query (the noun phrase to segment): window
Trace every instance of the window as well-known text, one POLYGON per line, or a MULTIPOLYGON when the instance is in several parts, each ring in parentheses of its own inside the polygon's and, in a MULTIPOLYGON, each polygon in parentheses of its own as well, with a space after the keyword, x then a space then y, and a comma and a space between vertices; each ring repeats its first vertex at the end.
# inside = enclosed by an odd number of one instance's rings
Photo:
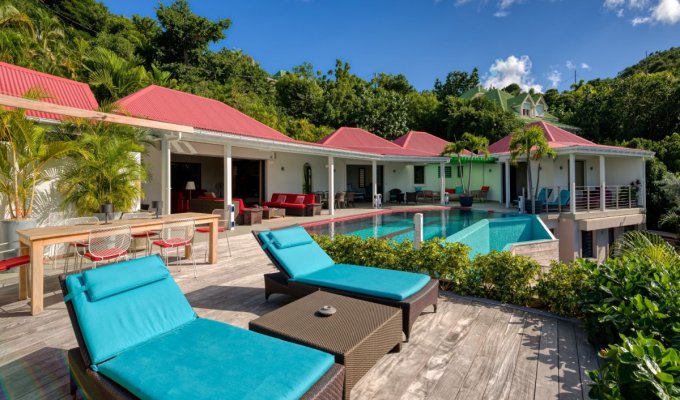
POLYGON ((425 167, 423 166, 414 166, 414 184, 425 184, 425 167))
POLYGON ((594 258, 594 250, 593 231, 581 231, 581 256, 584 258, 594 258))
POLYGON ((464 176, 464 166, 458 165, 457 168, 457 177, 460 178, 464 176))
MULTIPOLYGON (((445 178, 451 178, 452 176, 452 167, 450 166, 445 166, 445 178)), ((441 178, 441 166, 438 166, 438 178, 441 178)))
POLYGON ((359 188, 365 188, 366 186, 366 169, 364 168, 359 168, 358 173, 359 171, 358 182, 359 180, 358 184, 359 188))

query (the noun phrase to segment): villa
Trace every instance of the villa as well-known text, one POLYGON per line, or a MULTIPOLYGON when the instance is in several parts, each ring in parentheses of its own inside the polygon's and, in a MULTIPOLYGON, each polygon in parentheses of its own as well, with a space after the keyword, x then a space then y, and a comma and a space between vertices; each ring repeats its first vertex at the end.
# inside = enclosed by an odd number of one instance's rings
MULTIPOLYGON (((138 158, 151 170, 139 208, 161 203, 158 217, 129 222, 127 237, 164 229, 165 224, 191 215, 191 234, 195 225, 206 224, 205 263, 194 266, 192 275, 181 270, 181 260, 150 256, 57 278, 57 269, 43 268, 43 249, 66 237, 70 246, 93 232, 86 226, 46 227, 30 241, 31 281, 25 261, 17 283, 0 289, 3 315, 15 319, 0 355, 0 387, 3 394, 61 398, 77 390, 101 390, 94 375, 118 374, 141 394, 159 397, 170 387, 192 391, 199 367, 191 378, 156 373, 154 385, 142 378, 143 359, 168 360, 174 364, 205 360, 233 372, 245 364, 244 385, 230 386, 227 375, 212 370, 201 389, 224 393, 233 389, 244 397, 250 388, 270 395, 272 390, 290 390, 290 398, 311 395, 319 387, 332 398, 389 398, 400 397, 457 398, 587 397, 589 379, 585 371, 598 368, 598 360, 582 329, 570 320, 439 291, 439 280, 424 274, 335 263, 301 227, 274 233, 274 228, 295 223, 295 219, 265 222, 270 231, 231 237, 228 250, 217 241, 220 230, 230 229, 211 209, 228 209, 237 204, 242 224, 258 223, 251 214, 264 210, 256 205, 291 203, 290 214, 331 226, 347 216, 370 219, 369 234, 379 237, 393 213, 375 209, 409 203, 407 210, 429 213, 437 218, 420 231, 436 229, 451 241, 459 241, 482 253, 502 248, 548 263, 541 255, 553 250, 553 259, 604 258, 612 241, 626 230, 645 226, 645 160, 654 156, 652 152, 599 145, 543 121, 537 123, 559 156, 541 162, 538 198, 533 201, 527 191, 527 169, 538 175, 538 163, 510 162, 509 136, 491 145, 488 158, 465 152, 463 166, 441 153, 448 142, 426 132, 410 132, 392 142, 357 127, 341 127, 315 144, 293 139, 218 101, 152 84, 118 101, 119 113, 102 113, 87 85, 0 62, 0 105, 28 109, 27 116, 50 127, 70 117, 124 124, 149 130, 155 139, 138 158), (351 340, 381 348, 367 359, 342 361, 310 347, 267 338, 275 330, 285 339, 293 335, 304 343, 344 342, 342 335, 315 335, 316 315, 330 302, 374 317, 363 336, 352 336, 351 340), (451 208, 459 186, 470 179, 472 190, 486 193, 472 211, 451 208), (300 314, 300 305, 316 312, 296 321, 311 329, 293 330, 289 321, 300 314), (41 87, 48 96, 40 101, 20 97, 33 87, 41 87), (360 206, 350 212, 336 209, 347 205, 348 192, 360 206), (537 215, 509 218, 519 211, 532 211, 537 215), (106 339, 111 333, 136 345, 106 339), (228 348, 235 335, 244 338, 235 348, 228 348), (132 329, 119 323, 123 317, 135 322, 132 329), (175 348, 181 360, 166 352, 162 348, 175 348), (149 328, 146 320, 157 321, 161 329, 149 328), (282 300, 281 294, 302 298, 298 301, 282 300), (177 270, 170 272, 166 265, 179 262, 177 270), (92 314, 101 316, 92 324, 92 314)), ((40 210, 53 211, 61 202, 51 183, 38 188, 50 202, 40 210)), ((414 234, 409 214, 388 237, 414 234)), ((337 318, 330 333, 351 327, 354 320, 337 318)), ((355 345, 327 352, 343 356, 353 353, 355 345)), ((169 244, 163 237, 156 246, 169 244)))

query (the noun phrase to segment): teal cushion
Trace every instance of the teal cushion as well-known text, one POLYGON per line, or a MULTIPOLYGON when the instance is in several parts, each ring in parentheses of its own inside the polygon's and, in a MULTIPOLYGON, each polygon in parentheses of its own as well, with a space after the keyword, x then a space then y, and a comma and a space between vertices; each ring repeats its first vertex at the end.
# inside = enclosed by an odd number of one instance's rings
POLYGON ((421 290, 431 279, 428 275, 401 271, 344 264, 336 264, 331 267, 322 269, 293 279, 294 281, 307 284, 363 294, 371 296, 395 300, 404 300, 421 290))
MULTIPOLYGON (((279 248, 275 245, 272 236, 272 232, 262 232, 258 235, 262 241, 265 248, 267 248, 291 278, 307 274, 334 265, 334 261, 330 258, 316 242, 312 240, 305 244, 284 248, 279 248)), ((307 237, 311 238, 305 231, 304 233, 307 237)))
POLYGON ((117 268, 100 268, 83 272, 83 280, 92 301, 97 301, 110 296, 164 279, 169 276, 169 272, 158 256, 147 258, 137 259, 121 264, 128 269, 127 273, 121 273, 121 270, 117 268), (140 265, 144 265, 144 268, 139 268, 140 265))
POLYGON ((298 399, 331 368, 335 360, 332 355, 307 347, 287 342, 215 321, 203 319, 197 319, 178 329, 128 350, 99 366, 99 372, 126 388, 137 397, 147 399, 298 399))
POLYGON ((269 233, 273 243, 277 248, 282 249, 308 244, 313 242, 312 237, 301 227, 298 226, 294 227, 276 230, 269 233))
POLYGON ((455 189, 455 193, 457 194, 464 193, 464 189, 463 186, 456 186, 455 189))
MULTIPOLYGON (((162 279, 94 301, 91 297, 85 284, 85 273, 67 276, 66 285, 71 296, 71 300, 89 354, 94 364, 98 364, 133 346, 174 329, 195 319, 196 315, 172 277, 169 273, 162 279)), ((96 293, 100 295, 113 292, 113 288, 129 287, 134 280, 131 276, 155 276, 165 266, 157 255, 108 265, 87 272, 87 280, 102 285, 96 293), (109 286, 103 284, 104 277, 113 281, 109 286)))

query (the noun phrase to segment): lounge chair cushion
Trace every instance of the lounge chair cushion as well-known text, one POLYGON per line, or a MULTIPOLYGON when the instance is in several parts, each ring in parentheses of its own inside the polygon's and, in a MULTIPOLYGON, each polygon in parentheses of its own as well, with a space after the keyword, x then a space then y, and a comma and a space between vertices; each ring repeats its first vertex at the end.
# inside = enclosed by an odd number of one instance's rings
POLYGON ((280 238, 286 235, 286 241, 283 243, 289 244, 294 240, 298 241, 298 245, 282 248, 277 247, 274 243, 273 232, 260 232, 259 236, 267 250, 269 250, 289 276, 291 278, 304 275, 334 265, 334 261, 329 257, 317 243, 313 241, 307 232, 301 227, 292 227, 278 230, 277 229, 276 234, 280 238))
POLYGON ((298 282, 311 285, 325 287, 393 300, 404 300, 421 290, 431 279, 428 275, 392 270, 345 264, 337 264, 320 270, 296 277, 292 280, 298 282))
POLYGON ((125 350, 187 323, 196 318, 195 313, 170 274, 160 258, 156 255, 104 266, 84 273, 69 275, 65 282, 69 292, 69 298, 64 299, 72 302, 87 349, 93 364, 98 364, 125 350))
POLYGON ((301 227, 294 227, 294 228, 271 231, 270 236, 274 244, 277 248, 281 249, 303 245, 305 245, 313 242, 313 240, 309 234, 301 227))
POLYGON ((130 349, 99 366, 99 372, 126 388, 137 397, 145 399, 298 399, 331 368, 334 362, 332 355, 307 347, 287 342, 215 321, 204 319, 197 319, 173 331, 130 349))

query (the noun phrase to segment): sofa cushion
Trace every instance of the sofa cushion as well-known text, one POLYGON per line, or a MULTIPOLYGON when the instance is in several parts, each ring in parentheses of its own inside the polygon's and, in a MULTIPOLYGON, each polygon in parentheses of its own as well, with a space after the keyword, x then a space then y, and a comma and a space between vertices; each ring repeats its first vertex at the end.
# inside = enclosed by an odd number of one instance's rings
POLYGON ((296 204, 303 204, 305 201, 305 196, 303 195, 297 195, 293 203, 296 204))
POLYGON ((277 198, 273 198, 272 202, 282 203, 286 202, 286 200, 287 196, 283 194, 279 194, 275 197, 277 198))
POLYGON ((126 351, 99 366, 99 372, 126 388, 138 398, 148 399, 298 399, 331 368, 334 362, 332 355, 307 347, 291 343, 215 321, 204 319, 197 319, 165 335, 158 337, 126 351))
POLYGON ((305 244, 284 248, 278 248, 273 241, 272 232, 268 231, 259 233, 259 237, 265 246, 279 263, 288 275, 292 278, 306 274, 334 265, 334 261, 329 257, 317 243, 313 241, 307 232, 301 227, 292 227, 279 230, 279 234, 283 231, 291 230, 293 234, 297 236, 299 242, 309 239, 305 244))
POLYGON ((335 264, 335 265, 302 275, 296 276, 293 280, 301 283, 325 287, 393 300, 404 300, 421 290, 432 279, 427 275, 408 272, 344 264, 335 264))
POLYGON ((306 208, 306 206, 305 204, 287 203, 283 203, 279 206, 282 208, 289 208, 302 209, 306 208))
POLYGON ((166 274, 162 279, 155 280, 168 271, 158 255, 138 259, 107 265, 96 269, 68 276, 65 282, 70 296, 65 300, 71 301, 89 354, 93 364, 98 364, 125 350, 152 338, 168 332, 195 319, 196 315, 170 274, 166 274), (88 288, 87 281, 94 286, 88 288), (106 283, 106 279, 112 279, 110 283, 106 283), (135 273, 129 274, 132 269, 135 273))

